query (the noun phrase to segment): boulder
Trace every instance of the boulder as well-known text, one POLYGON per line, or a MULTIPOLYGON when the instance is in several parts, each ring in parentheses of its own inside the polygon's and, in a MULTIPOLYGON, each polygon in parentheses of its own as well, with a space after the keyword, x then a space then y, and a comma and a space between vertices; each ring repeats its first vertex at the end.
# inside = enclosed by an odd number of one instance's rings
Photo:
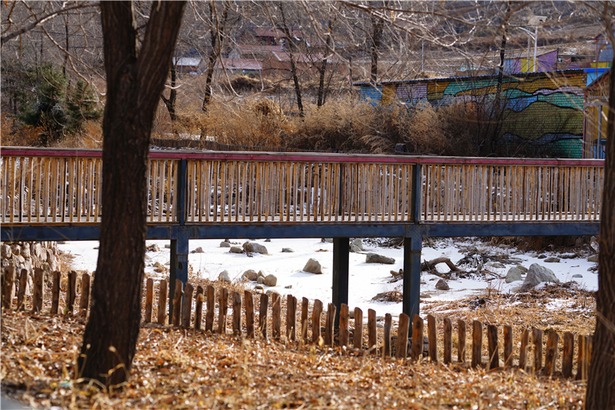
POLYGON ((243 249, 244 249, 246 253, 256 253, 263 254, 267 255, 268 253, 267 248, 264 246, 255 242, 251 242, 249 241, 243 244, 243 249))
POLYGON ((373 253, 368 253, 366 256, 366 263, 371 263, 390 264, 394 264, 396 259, 373 253))
POLYGON ((294 250, 290 248, 282 248, 281 252, 284 253, 294 253, 294 250))
POLYGON ((581 274, 576 274, 572 275, 572 278, 583 278, 583 275, 581 274))
POLYGON ((277 277, 271 273, 264 278, 264 285, 273 287, 277 285, 277 277))
POLYGON ((528 268, 525 267, 521 265, 516 265, 515 267, 519 269, 524 273, 522 274, 526 274, 528 272, 528 268))
POLYGON ((599 262, 599 255, 597 254, 593 255, 592 255, 588 257, 588 262, 597 262, 595 263, 599 262))
POLYGON ((551 257, 544 259, 544 262, 551 263, 558 263, 560 262, 560 258, 554 257, 551 257))
POLYGON ((446 281, 442 279, 440 279, 436 284, 436 289, 441 290, 450 290, 450 287, 446 281))
POLYGON ((239 253, 237 254, 243 253, 243 249, 237 246, 232 246, 229 250, 230 253, 239 253))
POLYGON ((257 279, 257 284, 263 285, 264 284, 264 280, 265 278, 261 276, 258 276, 257 279))
POLYGON ((220 243, 220 247, 223 248, 230 248, 231 246, 230 242, 224 241, 220 243))
POLYGON ((507 274, 505 279, 507 283, 511 283, 517 281, 522 281, 523 279, 522 275, 524 274, 523 270, 518 267, 520 266, 517 266, 510 268, 507 274))
POLYGON ((223 282, 231 282, 230 276, 228 272, 229 271, 223 270, 219 275, 218 279, 223 282))
POLYGON ((545 282, 559 283, 560 282, 555 275, 553 271, 541 265, 537 264, 532 264, 529 269, 526 277, 521 289, 522 292, 527 291, 533 288, 539 284, 545 282))
POLYGON ((12 250, 10 246, 6 244, 2 244, 1 248, 1 252, 2 258, 11 258, 12 254, 12 250))
POLYGON ((257 284, 254 289, 258 293, 264 293, 264 286, 261 284, 257 284))
POLYGON ((350 243, 350 252, 354 252, 355 253, 359 252, 364 251, 362 240, 359 238, 354 238, 350 243))
POLYGON ((258 276, 257 272, 251 269, 249 269, 243 273, 243 277, 244 275, 248 280, 252 281, 256 281, 258 277, 258 276))
POLYGON ((28 243, 24 243, 21 248, 21 256, 22 256, 26 259, 32 258, 31 257, 30 247, 28 243))
POLYGON ((310 258, 306 264, 303 269, 303 271, 316 274, 322 274, 322 267, 321 265, 316 259, 310 258))
POLYGON ((198 247, 189 253, 194 254, 200 254, 205 253, 203 249, 201 248, 203 247, 198 247))
POLYGON ((505 267, 505 265, 499 262, 490 262, 486 263, 486 266, 499 269, 504 269, 505 267))

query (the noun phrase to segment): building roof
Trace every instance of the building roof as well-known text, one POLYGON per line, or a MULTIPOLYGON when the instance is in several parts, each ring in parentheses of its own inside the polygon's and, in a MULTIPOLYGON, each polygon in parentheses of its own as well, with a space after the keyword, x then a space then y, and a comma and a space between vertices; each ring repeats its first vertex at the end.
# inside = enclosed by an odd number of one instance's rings
POLYGON ((266 54, 270 52, 278 52, 282 51, 281 45, 246 45, 240 44, 236 46, 236 48, 240 54, 266 54))
POLYGON ((239 59, 225 58, 221 58, 216 64, 216 68, 220 68, 224 67, 224 69, 231 70, 262 71, 262 62, 258 60, 254 59, 239 59))
POLYGON ((196 58, 183 57, 179 58, 173 58, 173 64, 179 66, 199 66, 202 60, 201 58, 196 58))
MULTIPOLYGON (((280 29, 278 29, 267 27, 259 27, 254 29, 254 34, 258 37, 267 37, 284 38, 285 36, 284 32, 280 29)), ((290 29, 290 34, 295 37, 302 38, 303 36, 302 31, 295 29, 290 29)))
MULTIPOLYGON (((322 53, 309 53, 311 54, 303 53, 293 53, 296 62, 300 62, 311 63, 323 61, 325 57, 322 53)), ((273 56, 279 61, 290 61, 290 57, 289 53, 282 51, 276 51, 272 52, 273 56)), ((339 57, 334 54, 329 54, 327 57, 327 61, 331 63, 341 63, 342 61, 339 57)))

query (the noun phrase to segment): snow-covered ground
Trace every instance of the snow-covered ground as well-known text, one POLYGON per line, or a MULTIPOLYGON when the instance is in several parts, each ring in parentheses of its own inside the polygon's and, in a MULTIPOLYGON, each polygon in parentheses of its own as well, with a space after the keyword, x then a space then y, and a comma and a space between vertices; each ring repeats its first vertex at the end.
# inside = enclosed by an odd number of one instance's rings
MULTIPOLYGON (((333 244, 316 239, 272 239, 271 242, 255 241, 267 247, 269 255, 253 254, 252 258, 244 254, 229 253, 229 248, 220 248, 220 240, 190 240, 190 251, 201 247, 205 253, 194 253, 189 255, 189 261, 194 273, 200 278, 213 280, 217 279, 220 272, 227 270, 233 280, 239 280, 244 272, 249 269, 275 275, 278 279, 275 290, 282 294, 290 293, 297 297, 306 297, 310 299, 319 299, 325 303, 331 302, 333 244), (310 257, 318 260, 324 269, 322 275, 303 272, 303 268, 310 257), (295 253, 282 253, 282 248, 291 248, 295 253)), ((399 271, 403 264, 403 249, 387 248, 371 246, 364 241, 365 253, 350 253, 349 307, 361 307, 364 312, 370 308, 375 310, 379 316, 388 313, 396 316, 403 311, 401 303, 372 302, 372 298, 379 293, 396 289, 401 290, 401 281, 391 282, 390 270, 399 271), (367 251, 395 258, 395 265, 369 264, 365 263, 367 251)), ((597 273, 587 269, 596 265, 585 258, 562 259, 557 263, 546 263, 533 252, 520 253, 513 249, 500 248, 470 239, 459 240, 445 239, 436 241, 433 247, 423 247, 421 260, 430 260, 444 255, 456 264, 463 256, 459 247, 474 246, 491 254, 501 254, 520 259, 522 265, 528 268, 535 262, 551 269, 561 282, 576 281, 586 290, 595 291, 598 286, 597 273)), ((430 296, 429 301, 454 300, 482 293, 489 288, 504 292, 511 292, 523 282, 515 282, 508 284, 502 279, 513 265, 503 268, 487 267, 495 275, 486 275, 490 280, 480 277, 452 280, 448 281, 451 290, 444 291, 436 290, 435 286, 439 278, 435 275, 423 273, 421 277, 421 294, 430 296)), ((82 241, 61 243, 60 249, 73 255, 73 269, 78 270, 94 271, 96 266, 98 241, 82 241)), ((154 272, 154 264, 158 262, 168 267, 170 257, 169 240, 148 241, 147 245, 158 244, 160 252, 147 252, 146 272, 149 277, 164 279, 167 275, 154 272)), ((449 271, 445 264, 439 264, 438 271, 444 273, 449 271)), ((230 240, 240 247, 244 240, 230 240)), ((557 253, 546 253, 547 256, 557 256, 557 253)))

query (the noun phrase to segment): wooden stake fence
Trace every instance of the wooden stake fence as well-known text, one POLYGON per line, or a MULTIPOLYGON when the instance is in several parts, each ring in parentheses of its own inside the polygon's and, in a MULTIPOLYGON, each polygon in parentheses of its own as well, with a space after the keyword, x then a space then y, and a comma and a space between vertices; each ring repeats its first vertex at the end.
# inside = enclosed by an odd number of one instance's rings
MULTIPOLYGON (((232 312, 232 332, 234 337, 261 338, 268 341, 269 335, 277 341, 284 337, 289 342, 323 344, 327 346, 339 346, 356 354, 380 353, 385 360, 394 354, 397 359, 415 361, 428 359, 437 364, 440 342, 444 364, 466 363, 467 324, 461 320, 457 320, 457 338, 453 340, 453 325, 450 319, 427 315, 427 332, 428 346, 424 346, 424 321, 416 314, 412 319, 404 314, 400 315, 397 330, 390 314, 385 315, 380 345, 376 311, 368 309, 367 338, 363 338, 363 311, 359 308, 354 308, 354 323, 351 322, 348 305, 342 304, 340 311, 340 329, 337 335, 333 326, 337 307, 329 303, 323 337, 322 326, 323 301, 315 300, 312 307, 311 323, 309 320, 309 300, 303 297, 300 312, 297 311, 297 299, 290 294, 283 298, 277 293, 267 294, 256 295, 259 299, 258 328, 255 327, 254 294, 246 290, 243 295, 234 291, 230 296, 232 312), (286 306, 286 327, 282 327, 282 303, 286 306), (409 338, 410 319, 412 321, 413 337, 409 338), (457 348, 457 361, 453 362, 453 349, 457 348), (395 346, 391 342, 396 329, 397 339, 395 346), (442 330, 442 339, 438 339, 438 325, 442 330), (297 315, 300 315, 299 333, 297 329, 297 315), (271 318, 267 317, 271 304, 271 318), (269 332, 268 321, 272 324, 269 332)), ((490 369, 514 367, 514 361, 521 370, 552 377, 561 375, 565 378, 587 379, 592 345, 591 337, 578 335, 576 370, 573 375, 575 345, 575 335, 569 331, 560 336, 556 331, 548 331, 544 364, 543 359, 543 331, 536 328, 524 328, 518 343, 519 349, 516 356, 512 327, 487 324, 475 320, 472 324, 471 367, 485 366, 490 369), (487 352, 483 345, 483 328, 486 328, 487 352), (500 358, 499 339, 503 339, 503 352, 500 358), (563 344, 560 352, 560 338, 563 344), (563 355, 558 362, 558 354, 563 355), (487 353, 485 360, 482 353, 487 353)), ((2 309, 28 310, 35 314, 44 314, 46 299, 49 303, 49 314, 55 315, 61 312, 72 315, 75 302, 79 296, 78 315, 87 316, 90 296, 90 275, 81 275, 80 295, 77 295, 77 274, 72 270, 67 276, 66 289, 61 289, 61 272, 51 272, 51 295, 45 295, 43 271, 38 269, 34 272, 32 298, 25 294, 28 272, 22 269, 18 278, 13 267, 7 267, 2 278, 2 309), (59 310, 61 301, 65 307, 59 310), (19 290, 15 294, 16 282, 19 290)), ((170 321, 173 326, 213 333, 217 304, 218 321, 216 331, 226 335, 229 292, 226 288, 215 289, 211 284, 205 289, 198 285, 195 293, 192 283, 184 285, 179 280, 175 287, 173 316, 170 321), (204 331, 202 325, 204 303, 206 308, 204 331)), ((157 325, 167 325, 167 280, 161 280, 158 285, 157 325)), ((145 314, 143 320, 146 324, 152 322, 155 282, 148 278, 145 287, 145 314)))

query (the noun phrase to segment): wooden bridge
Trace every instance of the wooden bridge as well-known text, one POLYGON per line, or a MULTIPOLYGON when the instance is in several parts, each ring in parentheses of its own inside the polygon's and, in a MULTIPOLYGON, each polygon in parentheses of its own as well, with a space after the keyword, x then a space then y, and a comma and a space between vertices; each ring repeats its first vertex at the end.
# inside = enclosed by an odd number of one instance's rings
MULTIPOLYGON (((148 238, 171 240, 171 285, 178 279, 186 283, 188 267, 188 243, 190 239, 324 237, 334 237, 333 274, 333 302, 338 308, 348 301, 348 258, 350 237, 404 237, 404 312, 411 317, 419 312, 421 242, 423 237, 479 236, 598 235, 604 173, 603 160, 476 158, 339 154, 169 151, 152 150, 150 154, 148 209, 148 238)), ((102 150, 2 148, 0 162, 0 205, 2 241, 97 240, 101 213, 102 150)))

